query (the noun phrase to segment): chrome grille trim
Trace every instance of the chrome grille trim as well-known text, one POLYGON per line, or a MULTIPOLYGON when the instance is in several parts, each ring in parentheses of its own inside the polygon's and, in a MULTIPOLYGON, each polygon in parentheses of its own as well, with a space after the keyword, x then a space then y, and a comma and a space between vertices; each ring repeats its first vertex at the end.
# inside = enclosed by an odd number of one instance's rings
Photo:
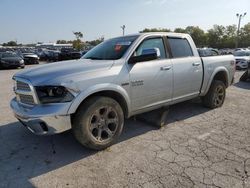
POLYGON ((19 98, 21 103, 30 105, 34 105, 35 104, 33 96, 29 95, 27 95, 19 94, 19 98))
POLYGON ((18 80, 16 80, 16 89, 18 90, 31 91, 29 84, 22 82, 18 80))
POLYGON ((20 78, 16 77, 12 78, 15 80, 14 92, 16 93, 16 97, 18 102, 24 105, 33 106, 36 104, 39 104, 38 98, 34 87, 32 86, 31 82, 25 79, 20 78))

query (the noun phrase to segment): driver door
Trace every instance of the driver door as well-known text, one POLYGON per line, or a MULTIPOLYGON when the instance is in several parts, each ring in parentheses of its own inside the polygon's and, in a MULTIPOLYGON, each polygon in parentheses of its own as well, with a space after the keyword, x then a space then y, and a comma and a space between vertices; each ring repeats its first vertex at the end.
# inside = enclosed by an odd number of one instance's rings
POLYGON ((173 84, 173 76, 172 63, 167 54, 165 48, 164 41, 162 37, 156 37, 152 38, 148 38, 144 39, 134 52, 134 56, 139 56, 144 54, 142 53, 151 49, 156 49, 158 52, 158 59, 130 64, 128 64, 130 80, 130 93, 132 105, 132 110, 135 111, 152 106, 166 102, 170 102, 172 98, 173 84))

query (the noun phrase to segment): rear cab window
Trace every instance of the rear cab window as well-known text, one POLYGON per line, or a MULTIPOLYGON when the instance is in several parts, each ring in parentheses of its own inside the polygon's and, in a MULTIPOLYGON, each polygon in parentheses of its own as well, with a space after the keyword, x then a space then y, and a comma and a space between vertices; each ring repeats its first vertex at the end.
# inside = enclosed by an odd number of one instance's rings
POLYGON ((168 37, 168 41, 172 54, 173 58, 177 58, 190 57, 194 56, 192 49, 187 39, 183 38, 176 38, 168 37))

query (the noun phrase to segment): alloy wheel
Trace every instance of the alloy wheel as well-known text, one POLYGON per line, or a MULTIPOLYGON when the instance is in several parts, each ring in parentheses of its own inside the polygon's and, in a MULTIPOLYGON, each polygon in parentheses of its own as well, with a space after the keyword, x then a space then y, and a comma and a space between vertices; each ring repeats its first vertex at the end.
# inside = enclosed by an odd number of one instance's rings
POLYGON ((119 121, 118 120, 118 115, 116 111, 113 107, 109 106, 105 106, 98 108, 93 114, 90 119, 90 126, 89 126, 91 134, 94 139, 99 142, 105 142, 111 139, 115 135, 116 129, 117 131, 119 121))

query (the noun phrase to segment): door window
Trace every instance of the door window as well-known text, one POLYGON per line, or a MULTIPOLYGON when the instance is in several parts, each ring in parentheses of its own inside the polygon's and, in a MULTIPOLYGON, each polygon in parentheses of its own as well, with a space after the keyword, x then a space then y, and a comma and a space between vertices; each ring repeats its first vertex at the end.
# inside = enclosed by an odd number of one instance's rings
POLYGON ((151 49, 159 49, 160 53, 160 59, 165 59, 166 57, 165 49, 164 45, 163 40, 162 38, 153 38, 151 39, 147 39, 142 42, 135 52, 134 56, 140 56, 144 50, 151 49))
POLYGON ((193 56, 193 53, 189 43, 186 39, 178 38, 170 38, 168 39, 170 47, 172 52, 173 58, 177 58, 193 56))

